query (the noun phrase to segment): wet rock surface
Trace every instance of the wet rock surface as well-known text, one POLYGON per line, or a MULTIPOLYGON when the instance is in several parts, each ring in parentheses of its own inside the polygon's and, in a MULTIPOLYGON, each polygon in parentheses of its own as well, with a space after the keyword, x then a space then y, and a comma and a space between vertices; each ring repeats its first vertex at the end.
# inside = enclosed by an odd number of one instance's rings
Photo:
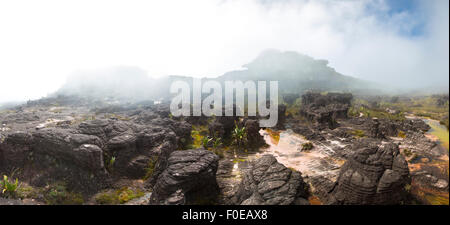
POLYGON ((166 205, 181 204, 210 204, 215 201, 219 192, 218 186, 216 180, 216 173, 218 166, 219 157, 210 151, 199 149, 176 151, 171 154, 168 160, 167 167, 158 177, 154 186, 152 195, 149 204, 162 204, 166 205))

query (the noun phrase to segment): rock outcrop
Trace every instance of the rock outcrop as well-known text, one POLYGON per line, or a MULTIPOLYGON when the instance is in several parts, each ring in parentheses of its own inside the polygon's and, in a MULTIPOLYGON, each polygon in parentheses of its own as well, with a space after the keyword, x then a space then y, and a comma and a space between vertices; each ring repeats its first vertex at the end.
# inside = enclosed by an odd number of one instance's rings
POLYGON ((271 155, 263 155, 262 157, 252 162, 249 168, 249 170, 244 173, 242 180, 233 198, 234 204, 247 205, 301 205, 310 203, 306 200, 308 196, 307 186, 301 177, 301 173, 292 170, 277 162, 276 158, 271 155))
POLYGON ((135 179, 142 178, 146 175, 149 164, 153 165, 153 175, 158 176, 167 163, 167 159, 171 152, 177 148, 177 139, 186 135, 191 126, 184 127, 179 125, 172 128, 176 130, 181 130, 178 137, 169 126, 165 127, 152 123, 144 125, 138 124, 131 121, 123 121, 115 119, 96 119, 85 121, 73 126, 69 123, 65 126, 43 127, 39 129, 28 128, 23 131, 10 131, 3 139, 0 144, 0 170, 6 172, 11 171, 16 168, 21 168, 21 179, 26 181, 35 186, 44 186, 49 183, 60 181, 64 181, 68 188, 86 193, 92 193, 108 185, 111 177, 117 175, 135 179))
POLYGON ((163 172, 159 175, 153 188, 153 192, 150 200, 150 204, 176 205, 183 204, 210 204, 216 200, 219 191, 216 179, 216 174, 218 166, 219 157, 210 151, 199 149, 176 151, 171 154, 168 160, 167 166, 163 172))
POLYGON ((302 105, 300 110, 300 114, 309 120, 319 125, 332 129, 336 128, 338 124, 337 125, 336 119, 341 118, 346 118, 353 96, 350 94, 330 93, 323 95, 319 93, 314 93, 310 92, 302 95, 302 105))
POLYGON ((405 133, 409 133, 411 132, 415 133, 420 132, 425 132, 429 130, 430 126, 426 124, 423 120, 417 119, 408 119, 401 121, 373 118, 372 119, 368 118, 366 122, 366 125, 369 132, 369 137, 375 138, 382 139, 389 137, 394 137, 398 136, 399 132, 401 131, 405 133))
POLYGON ((263 137, 259 132, 260 131, 259 122, 260 121, 250 119, 246 119, 248 120, 245 120, 244 125, 245 128, 247 133, 247 143, 249 147, 254 148, 258 148, 265 145, 266 144, 263 137))
POLYGON ((107 183, 107 172, 104 166, 103 152, 101 148, 102 144, 100 138, 92 135, 79 134, 74 130, 50 128, 46 128, 32 133, 16 132, 7 136, 3 143, 0 144, 0 163, 2 171, 11 171, 16 168, 21 168, 21 175, 31 184, 37 186, 44 186, 48 183, 64 180, 70 188, 81 190, 84 192, 92 192, 104 187, 107 183))
POLYGON ((328 203, 331 204, 400 204, 405 196, 405 187, 410 181, 408 165, 406 161, 399 151, 398 145, 391 143, 384 143, 371 139, 364 139, 354 144, 353 148, 354 152, 342 167, 338 178, 333 188, 330 192, 328 203))
POLYGON ((285 129, 286 114, 287 106, 283 104, 279 104, 278 107, 278 119, 276 127, 278 129, 285 129))

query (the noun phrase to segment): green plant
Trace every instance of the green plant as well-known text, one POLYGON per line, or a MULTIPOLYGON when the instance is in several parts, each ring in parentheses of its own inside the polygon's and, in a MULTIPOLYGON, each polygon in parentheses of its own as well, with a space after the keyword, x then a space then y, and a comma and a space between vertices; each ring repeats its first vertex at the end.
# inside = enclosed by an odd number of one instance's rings
POLYGON ((203 137, 202 141, 202 145, 205 149, 209 149, 207 148, 211 145, 210 144, 213 140, 214 139, 206 136, 204 137, 203 137))
POLYGON ((406 136, 405 132, 401 131, 398 131, 398 137, 403 138, 407 137, 406 136))
POLYGON ((313 149, 314 146, 313 145, 311 142, 307 142, 302 144, 302 149, 300 150, 305 151, 313 149))
POLYGON ((21 199, 30 198, 38 198, 39 194, 39 190, 38 188, 34 188, 30 186, 26 185, 23 183, 21 183, 17 189, 16 194, 17 192, 16 196, 21 199))
POLYGON ((116 159, 116 157, 112 156, 108 162, 108 166, 107 164, 108 169, 110 172, 114 170, 113 169, 116 159))
POLYGON ((188 146, 187 147, 188 149, 192 149, 201 148, 203 145, 203 141, 205 137, 208 132, 208 127, 203 125, 193 125, 192 128, 191 134, 192 140, 188 146))
POLYGON ((150 158, 149 163, 148 161, 148 165, 146 169, 146 173, 143 179, 146 180, 150 178, 153 174, 155 166, 156 166, 156 163, 158 158, 156 157, 154 158, 150 158))
POLYGON ((362 130, 353 130, 349 131, 350 134, 357 137, 364 137, 366 136, 364 131, 362 130))
POLYGON ((410 157, 413 153, 412 154, 411 150, 407 149, 405 149, 404 148, 403 153, 406 157, 410 157))
POLYGON ((236 122, 235 124, 235 128, 232 132, 233 144, 234 144, 240 147, 244 146, 246 142, 247 136, 247 132, 245 128, 246 127, 239 128, 239 127, 236 122))
POLYGON ((138 189, 136 190, 126 187, 113 191, 110 191, 103 193, 100 194, 95 197, 96 202, 99 204, 109 205, 116 204, 123 204, 133 199, 141 197, 144 195, 144 192, 138 189))
POLYGON ((48 205, 79 205, 83 204, 84 200, 82 195, 81 194, 68 191, 64 183, 58 183, 48 186, 47 191, 46 189, 44 195, 44 199, 48 205))
POLYGON ((2 190, 2 195, 4 195, 8 197, 13 197, 15 196, 18 185, 18 180, 16 177, 15 182, 10 181, 9 178, 5 175, 4 174, 3 179, 0 183, 0 186, 2 190))
POLYGON ((221 146, 222 144, 221 138, 216 138, 213 143, 213 148, 215 149, 221 146))

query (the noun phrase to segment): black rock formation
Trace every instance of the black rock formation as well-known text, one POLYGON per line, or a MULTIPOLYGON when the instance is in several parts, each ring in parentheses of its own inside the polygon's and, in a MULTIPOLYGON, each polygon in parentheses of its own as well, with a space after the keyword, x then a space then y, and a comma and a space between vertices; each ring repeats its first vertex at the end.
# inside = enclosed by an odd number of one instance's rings
POLYGON ((159 175, 153 188, 153 192, 150 200, 150 204, 162 204, 166 205, 181 204, 206 204, 211 203, 216 200, 219 191, 216 179, 216 174, 218 166, 219 157, 210 151, 199 149, 175 151, 169 157, 167 166, 163 172, 159 175))
POLYGON ((351 102, 352 98, 352 94, 347 93, 343 94, 339 93, 327 93, 325 96, 319 93, 309 92, 302 95, 302 105, 300 110, 300 114, 309 120, 317 124, 317 125, 326 127, 332 129, 336 128, 338 124, 337 125, 336 119, 341 118, 346 118, 351 102))
POLYGON ((271 155, 263 155, 262 157, 252 162, 248 171, 246 171, 233 199, 234 204, 247 205, 301 205, 308 204, 310 203, 306 200, 308 196, 307 185, 303 180, 300 172, 294 171, 277 162, 276 158, 271 155))
POLYGON ((354 152, 342 167, 339 176, 330 193, 328 204, 359 204, 363 205, 370 204, 400 204, 405 197, 405 187, 410 181, 408 164, 399 151, 398 145, 391 143, 382 143, 373 139, 364 139, 355 143, 353 147, 354 152))

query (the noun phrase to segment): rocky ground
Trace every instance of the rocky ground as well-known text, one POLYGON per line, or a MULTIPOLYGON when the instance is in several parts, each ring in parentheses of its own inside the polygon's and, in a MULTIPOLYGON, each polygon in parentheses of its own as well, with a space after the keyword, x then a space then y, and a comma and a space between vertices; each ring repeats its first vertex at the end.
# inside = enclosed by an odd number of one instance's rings
POLYGON ((0 175, 6 175, 11 182, 18 178, 18 188, 13 192, 7 191, 0 196, 0 204, 298 204, 448 204, 448 150, 430 137, 427 132, 430 128, 421 118, 373 117, 361 112, 351 114, 354 99, 351 94, 330 93, 326 94, 309 93, 301 96, 302 106, 295 105, 295 101, 299 96, 287 96, 287 105, 280 105, 280 120, 275 129, 259 129, 257 118, 223 117, 194 117, 176 118, 171 116, 168 105, 145 102, 130 104, 109 102, 63 96, 32 101, 24 105, 0 112, 0 175), (244 134, 240 140, 240 131, 244 134))

